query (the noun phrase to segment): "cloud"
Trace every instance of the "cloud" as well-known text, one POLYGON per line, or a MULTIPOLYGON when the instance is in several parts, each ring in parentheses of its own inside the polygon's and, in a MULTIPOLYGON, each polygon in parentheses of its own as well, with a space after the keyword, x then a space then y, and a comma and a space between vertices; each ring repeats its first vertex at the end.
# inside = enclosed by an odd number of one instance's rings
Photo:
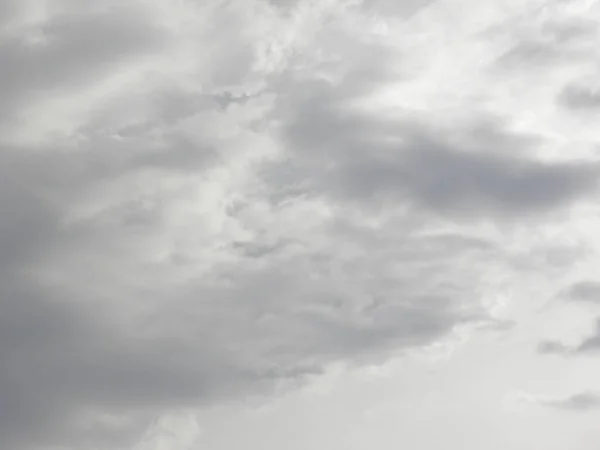
POLYGON ((574 156, 572 161, 545 161, 535 155, 545 136, 513 130, 511 124, 475 109, 463 122, 413 107, 388 115, 374 97, 389 85, 418 80, 406 49, 383 39, 365 10, 410 19, 428 2, 413 2, 290 2, 290 15, 263 0, 244 2, 182 2, 166 7, 157 2, 135 1, 125 8, 116 2, 84 6, 81 2, 3 3, 11 13, 0 48, 2 106, 0 110, 0 210, 0 447, 13 450, 59 447, 70 449, 160 448, 192 445, 199 431, 192 419, 167 420, 172 411, 191 411, 221 402, 271 395, 302 383, 333 365, 351 366, 376 363, 436 344, 464 327, 497 322, 486 302, 516 275, 508 262, 509 233, 479 228, 480 222, 509 219, 528 230, 550 213, 560 214, 596 193, 598 165, 574 156))
MULTIPOLYGON (((523 156, 515 157, 507 156, 517 143, 527 154, 528 140, 511 134, 495 126, 485 125, 481 140, 461 142, 453 131, 442 128, 429 129, 416 121, 375 120, 343 107, 347 99, 345 92, 354 90, 345 86, 332 86, 324 82, 303 86, 301 99, 291 99, 292 103, 285 110, 292 112, 283 136, 295 153, 290 163, 282 162, 271 170, 276 181, 278 172, 295 173, 294 183, 307 186, 312 193, 325 193, 340 199, 369 203, 380 201, 412 205, 421 210, 456 217, 526 218, 559 209, 596 191, 599 167, 590 162, 547 163, 523 156), (486 133, 499 137, 492 143, 486 140, 486 133)), ((473 130, 463 130, 464 135, 476 136, 473 130)), ((369 87, 359 84, 358 91, 369 87)))
MULTIPOLYGON (((77 203, 77 196, 102 183, 92 177, 84 181, 68 163, 24 158, 19 173, 12 172, 12 190, 2 192, 13 211, 2 220, 3 234, 10 252, 3 253, 0 330, 0 351, 4 359, 0 378, 3 394, 0 427, 7 448, 26 448, 30 443, 86 446, 82 436, 97 435, 95 446, 109 441, 131 442, 147 416, 164 408, 204 405, 223 398, 268 392, 277 380, 296 382, 336 361, 352 363, 381 360, 395 351, 427 344, 451 332, 455 325, 484 317, 475 299, 453 300, 458 295, 470 295, 459 286, 422 289, 425 278, 437 283, 457 277, 450 271, 431 273, 451 255, 450 248, 463 248, 462 237, 438 236, 409 239, 392 235, 378 243, 371 240, 367 229, 337 229, 337 238, 327 230, 329 220, 308 228, 304 237, 300 230, 271 228, 271 233, 293 234, 298 243, 272 246, 270 252, 237 252, 239 246, 212 254, 226 261, 214 260, 207 273, 190 249, 191 241, 179 249, 174 242, 168 252, 181 252, 179 259, 156 259, 154 234, 168 232, 163 220, 183 213, 157 202, 157 219, 133 222, 121 220, 122 208, 110 207, 71 225, 64 224, 65 210, 77 203), (119 426, 100 418, 123 413, 132 421, 119 426), (392 260, 405 262, 402 272, 389 267, 392 260), (386 253, 368 255, 374 249, 388 247, 386 253), (90 421, 78 425, 85 410, 90 421), (77 194, 64 192, 70 185, 77 194), (420 254, 421 261, 409 261, 420 254)), ((278 227, 285 226, 286 216, 297 222, 304 214, 300 204, 269 212, 278 227)), ((475 241, 469 251, 476 255, 490 250, 475 241)), ((208 222, 185 215, 193 227, 207 226, 208 222)), ((253 212, 250 203, 239 211, 236 221, 253 212)), ((175 225, 175 237, 189 225, 175 225)), ((262 241, 250 239, 248 246, 260 246, 262 241)), ((115 198, 117 205, 128 202, 126 197, 115 198)))
POLYGON ((146 431, 145 435, 142 439, 134 448, 134 450, 186 450, 191 449, 202 432, 197 422, 192 414, 178 413, 168 413, 163 415, 146 431))
POLYGON ((9 122, 22 113, 22 109, 32 101, 47 96, 59 95, 91 84, 114 72, 125 58, 131 64, 134 60, 156 50, 165 43, 165 33, 157 26, 152 24, 140 9, 112 8, 103 13, 59 13, 41 24, 27 28, 4 39, 0 48, 0 63, 5 68, 0 76, 0 92, 4 99, 0 117, 9 122))
POLYGON ((597 319, 596 321, 594 333, 592 335, 585 339, 577 346, 576 351, 578 353, 583 353, 598 352, 600 349, 600 319, 597 319))
POLYGON ((557 98, 559 105, 575 111, 581 111, 596 112, 600 107, 600 93, 598 87, 586 80, 582 81, 584 82, 572 83, 564 87, 557 98))
POLYGON ((582 412, 594 411, 600 409, 600 397, 597 393, 590 391, 586 391, 562 398, 554 398, 543 396, 528 394, 521 394, 520 397, 523 401, 540 404, 541 405, 565 411, 582 412))
POLYGON ((556 407, 566 409, 582 411, 593 410, 600 408, 600 395, 590 392, 585 392, 574 395, 556 403, 556 407))
MULTIPOLYGON (((32 143, 27 139, 2 146, 1 241, 0 352, 4 362, 0 371, 0 431, 2 447, 12 450, 51 446, 74 448, 116 448, 133 445, 152 418, 170 409, 203 407, 221 400, 267 394, 282 385, 294 385, 337 362, 350 365, 384 360, 391 355, 427 345, 451 333, 456 325, 485 319, 486 313, 475 294, 460 280, 458 264, 440 271, 453 248, 466 249, 463 265, 494 248, 462 234, 419 236, 418 230, 399 221, 409 234, 399 234, 380 223, 378 240, 372 240, 373 229, 318 199, 273 206, 268 197, 277 192, 252 176, 257 165, 244 152, 270 142, 247 127, 267 101, 260 98, 222 108, 212 94, 178 86, 168 89, 152 78, 139 86, 124 85, 123 98, 82 96, 88 111, 65 139, 52 134, 32 143)), ((11 68, 1 81, 9 99, 2 124, 10 124, 13 113, 38 102, 37 96, 70 92, 82 85, 101 85, 117 71, 136 68, 135 57, 156 48, 154 29, 138 16, 112 9, 53 16, 42 27, 49 41, 40 47, 23 47, 18 35, 5 42, 1 57, 11 68), (41 61, 48 65, 45 76, 37 69, 41 61)), ((264 160, 259 148, 251 157, 264 160)))
POLYGON ((544 354, 564 354, 569 352, 569 347, 562 343, 557 341, 543 341, 539 344, 537 349, 539 353, 544 354))
POLYGON ((494 27, 489 31, 496 33, 511 29, 512 36, 507 43, 508 49, 498 59, 494 64, 497 69, 506 70, 530 71, 534 73, 551 70, 559 70, 561 64, 567 62, 584 65, 587 53, 593 48, 593 43, 598 33, 598 25, 596 21, 576 8, 570 9, 568 5, 557 2, 548 6, 546 13, 535 7, 524 8, 523 12, 513 19, 512 23, 494 27))
POLYGON ((600 283, 593 281, 581 281, 573 284, 564 291, 564 295, 568 300, 580 302, 585 302, 594 304, 600 302, 600 283))
MULTIPOLYGON (((552 354, 570 356, 589 354, 593 354, 600 349, 600 318, 595 321, 595 327, 591 335, 582 339, 578 344, 572 345, 568 345, 562 342, 553 340, 544 340, 538 344, 537 351, 542 354, 552 354)), ((559 292, 559 298, 571 303, 597 305, 600 300, 600 286, 597 282, 589 280, 584 280, 573 283, 559 292)))
POLYGON ((362 5, 369 11, 374 11, 381 14, 404 17, 409 17, 414 14, 425 8, 437 0, 404 0, 397 2, 389 0, 363 0, 362 5))
POLYGON ((552 354, 577 355, 594 354, 600 350, 600 319, 596 319, 595 328, 593 332, 590 336, 585 338, 578 344, 573 346, 569 346, 560 342, 554 341, 544 341, 539 344, 538 349, 540 353, 552 354))

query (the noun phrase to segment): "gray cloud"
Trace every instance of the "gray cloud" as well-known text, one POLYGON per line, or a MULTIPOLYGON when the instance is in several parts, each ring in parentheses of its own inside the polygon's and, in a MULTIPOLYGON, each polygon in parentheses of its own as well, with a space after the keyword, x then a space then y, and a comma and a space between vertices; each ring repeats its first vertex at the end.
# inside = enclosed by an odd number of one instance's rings
MULTIPOLYGON (((310 57, 294 54, 288 69, 261 75, 268 86, 251 94, 227 94, 232 83, 243 93, 255 52, 233 11, 230 18, 210 24, 200 46, 169 63, 181 64, 180 72, 165 66, 168 89, 140 76, 138 92, 122 90, 118 99, 82 99, 90 113, 65 141, 51 135, 37 145, 0 145, 0 380, 0 446, 9 450, 34 450, 52 447, 111 450, 130 447, 153 417, 173 407, 203 407, 219 401, 269 395, 282 384, 291 387, 337 363, 348 365, 379 362, 448 337, 459 325, 498 323, 481 303, 489 271, 504 267, 502 246, 471 229, 469 218, 530 218, 568 206, 595 190, 597 166, 580 162, 547 165, 527 155, 540 138, 510 133, 492 121, 449 131, 426 118, 392 120, 357 111, 352 102, 374 92, 380 84, 407 76, 390 62, 390 48, 354 42, 330 24, 318 37, 322 52, 339 57, 339 63, 310 63, 310 57), (255 163, 247 154, 283 143, 286 150, 255 163), (195 57, 214 66, 199 75, 186 65, 195 57), (275 98, 262 114, 252 101, 263 96, 275 98), (363 214, 382 202, 389 206, 384 213, 363 214), (246 124, 251 121, 261 126, 262 140, 246 124), (233 39, 221 39, 223 30, 235 29, 233 39), (307 63, 309 70, 298 69, 293 63, 307 63), (269 134, 280 123, 279 136, 269 134)), ((61 97, 83 87, 97 86, 169 44, 165 31, 141 11, 109 7, 102 13, 86 10, 66 11, 79 2, 60 2, 66 6, 37 30, 18 30, 0 43, 1 127, 11 128, 14 117, 47 96, 61 97), (43 40, 32 45, 28 32, 40 32, 43 40)), ((362 6, 409 15, 428 2, 393 2, 368 0, 362 6)), ((596 345, 593 337, 580 351, 596 345)))
MULTIPOLYGON (((192 342, 180 342, 170 337, 156 338, 141 336, 127 337, 114 326, 101 320, 102 314, 94 308, 81 308, 57 288, 53 293, 48 287, 25 292, 22 286, 8 286, 4 283, 0 307, 2 312, 0 353, 5 361, 0 376, 2 399, 0 411, 0 428, 4 445, 20 448, 23 444, 37 441, 41 445, 83 445, 84 442, 70 442, 70 429, 76 417, 87 411, 128 413, 133 415, 156 410, 159 405, 191 404, 201 398, 206 401, 224 394, 220 389, 224 385, 232 389, 247 376, 225 367, 220 369, 192 342)), ((102 429, 102 424, 92 422, 84 425, 102 429)), ((104 431, 110 436, 111 429, 105 427, 104 431)))
POLYGON ((37 28, 27 31, 35 36, 28 39, 39 39, 40 42, 28 42, 27 33, 18 33, 2 41, 0 45, 0 65, 5 68, 0 75, 0 90, 3 100, 0 118, 10 119, 24 103, 40 96, 63 93, 73 89, 83 87, 102 78, 124 60, 131 62, 133 58, 138 57, 158 49, 160 45, 164 45, 166 36, 159 28, 149 23, 142 10, 112 9, 105 13, 60 14, 37 28))
POLYGON ((584 411, 600 409, 600 397, 598 394, 591 392, 583 392, 572 396, 557 402, 552 405, 558 408, 572 410, 580 411, 584 411))
POLYGON ((558 68, 563 64, 568 62, 575 64, 587 60, 587 53, 593 46, 598 34, 598 27, 596 21, 570 17, 568 15, 560 16, 551 15, 546 18, 539 16, 537 11, 531 11, 524 17, 520 17, 516 25, 512 23, 508 26, 495 27, 492 34, 509 32, 512 44, 509 50, 505 52, 495 61, 494 66, 495 70, 525 70, 538 71, 558 68))
POLYGON ((579 302, 584 302, 596 304, 600 304, 600 282, 586 280, 584 281, 577 282, 568 287, 562 294, 566 299, 579 302))
POLYGON ((600 318, 596 320, 594 333, 592 335, 585 339, 576 347, 575 352, 578 353, 594 353, 600 351, 600 318))
POLYGON ((399 1, 387 0, 363 0, 362 4, 367 10, 374 11, 380 14, 405 17, 409 17, 426 7, 435 2, 437 0, 403 0, 399 1))
MULTIPOLYGON (((2 148, 2 173, 6 188, 2 190, 2 289, 0 293, 0 353, 4 362, 0 369, 0 432, 4 449, 28 449, 40 445, 62 445, 83 448, 114 448, 132 442, 149 418, 163 408, 202 405, 221 399, 269 392, 276 380, 295 383, 336 361, 352 364, 381 361, 393 353, 429 343, 448 334, 457 324, 487 319, 470 290, 447 264, 460 269, 460 258, 487 258, 496 248, 484 240, 458 234, 435 234, 423 237, 398 235, 382 229, 378 236, 340 216, 324 230, 328 246, 312 244, 304 238, 284 239, 287 245, 267 245, 261 237, 244 245, 238 260, 219 266, 207 278, 174 283, 169 274, 186 269, 187 260, 168 264, 149 279, 136 264, 137 255, 124 252, 137 239, 165 225, 159 219, 130 230, 122 217, 137 197, 131 193, 100 214, 77 223, 64 222, 70 210, 91 194, 146 167, 143 158, 126 164, 109 151, 102 160, 110 164, 100 171, 94 151, 77 156, 52 150, 34 155, 2 148), (103 414, 126 416, 125 426, 100 420, 103 414), (393 270, 389 261, 405 261, 401 272, 393 270), (137 313, 134 305, 141 301, 147 306, 137 313), (432 283, 424 290, 424 279, 432 283), (74 265, 64 264, 74 257, 74 265)), ((168 198, 155 202, 157 216, 168 216, 168 198)), ((251 203, 231 212, 241 218, 251 203)))
POLYGON ((575 394, 560 398, 522 393, 518 396, 524 401, 541 405, 547 407, 565 411, 582 413, 585 412, 595 411, 600 409, 600 397, 597 392, 591 391, 584 391, 575 394))
POLYGON ((544 341, 539 344, 538 351, 543 354, 560 354, 568 356, 594 354, 600 351, 600 319, 597 319, 595 323, 595 328, 591 335, 585 338, 578 344, 571 346, 565 344, 557 341, 544 341))
MULTIPOLYGON (((361 7, 372 13, 391 15, 403 17, 408 17, 431 4, 437 0, 362 0, 356 3, 361 7)), ((304 0, 265 0, 270 4, 277 8, 286 9, 290 9, 302 4, 304 0)))
MULTIPOLYGON (((4 448, 28 449, 38 445, 63 445, 81 448, 113 448, 133 441, 152 415, 164 408, 207 404, 219 399, 270 392, 276 380, 294 383, 338 360, 349 364, 384 360, 389 354, 432 342, 450 332, 458 324, 486 318, 458 278, 454 286, 441 284, 429 294, 423 293, 422 281, 429 278, 434 284, 457 276, 439 268, 460 254, 477 258, 495 250, 488 242, 457 234, 440 234, 419 238, 381 234, 376 240, 371 233, 340 217, 323 231, 331 248, 311 245, 303 239, 283 239, 289 244, 268 246, 261 237, 247 242, 239 259, 220 267, 206 279, 174 284, 168 275, 188 262, 170 263, 143 286, 134 280, 148 278, 135 266, 137 255, 124 252, 135 240, 165 226, 161 218, 168 216, 169 197, 152 198, 154 219, 135 212, 142 195, 131 191, 95 216, 73 224, 65 221, 71 210, 96 191, 105 189, 123 178, 134 177, 149 164, 141 149, 129 158, 111 150, 108 140, 93 137, 88 151, 75 155, 50 148, 45 152, 29 154, 23 149, 1 148, 4 188, 0 197, 4 213, 0 222, 3 251, 0 302, 0 353, 5 361, 0 370, 1 395, 0 428, 4 448), (125 426, 100 420, 103 414, 126 416, 125 426), (344 259, 348 245, 359 252, 347 268, 344 259), (389 269, 391 261, 406 261, 401 274, 389 269), (138 313, 133 306, 141 300, 149 306, 138 313), (134 285, 122 290, 123 277, 134 285), (258 270, 246 258, 261 261, 258 270), (387 251, 368 255, 377 248, 387 251), (75 265, 64 265, 73 257, 75 265), (94 149, 107 151, 100 155, 94 149)), ((165 161, 152 160, 151 166, 161 170, 169 166, 165 161)), ((250 203, 230 213, 242 217, 250 203)), ((143 134, 131 138, 132 146, 143 142, 143 134)))
POLYGON ((549 398, 538 399, 537 402, 550 407, 566 411, 581 412, 586 412, 600 409, 600 397, 596 392, 586 391, 564 398, 556 399, 547 399, 549 398))
MULTIPOLYGON (((115 439, 122 445, 134 436, 146 416, 164 407, 205 405, 214 400, 268 391, 273 380, 301 380, 304 375, 317 373, 330 361, 374 362, 399 349, 427 343, 448 333, 455 324, 478 318, 459 310, 451 298, 420 297, 409 288, 389 292, 371 307, 367 299, 369 288, 353 296, 330 278, 316 284, 298 276, 301 266, 286 261, 272 263, 259 272, 237 267, 230 268, 236 284, 229 288, 209 289, 205 286, 185 286, 165 292, 164 307, 135 319, 142 324, 121 328, 118 311, 106 310, 90 292, 72 292, 65 286, 36 285, 31 277, 4 279, 0 305, 0 351, 4 362, 0 375, 3 408, 0 414, 0 426, 4 448, 30 448, 31 443, 65 445, 86 448, 86 440, 97 433, 110 443, 115 439), (116 429, 92 419, 79 432, 73 423, 85 411, 126 414, 140 419, 124 429, 116 429)), ((133 292, 134 296, 157 296, 156 290, 133 292)), ((93 277, 93 268, 82 272, 85 277, 93 277)), ((102 440, 95 439, 90 446, 97 449, 102 440)), ((370 267, 361 263, 356 269, 360 272, 370 267)), ((350 273, 338 282, 349 282, 350 273)), ((86 258, 103 257, 87 253, 86 258)))
POLYGON ((600 107, 600 92, 597 86, 590 85, 587 83, 575 83, 565 86, 559 94, 557 99, 559 104, 571 110, 582 111, 588 111, 592 112, 597 111, 600 107))
POLYGON ((562 343, 557 341, 552 341, 544 341, 539 344, 537 349, 539 353, 544 354, 564 354, 570 351, 569 347, 562 343))
POLYGON ((388 201, 412 204, 418 208, 444 215, 472 217, 491 216, 498 218, 530 217, 561 208, 595 191, 598 179, 598 166, 589 162, 561 163, 543 163, 527 156, 527 140, 492 127, 487 133, 502 137, 491 142, 483 138, 486 133, 466 131, 463 143, 447 130, 428 129, 417 123, 377 121, 344 108, 346 90, 322 84, 302 86, 303 98, 292 100, 287 110, 291 113, 284 137, 295 153, 288 168, 285 161, 271 170, 270 175, 275 180, 281 178, 309 187, 311 191, 358 202, 388 201), (518 154, 513 146, 520 141, 518 154))

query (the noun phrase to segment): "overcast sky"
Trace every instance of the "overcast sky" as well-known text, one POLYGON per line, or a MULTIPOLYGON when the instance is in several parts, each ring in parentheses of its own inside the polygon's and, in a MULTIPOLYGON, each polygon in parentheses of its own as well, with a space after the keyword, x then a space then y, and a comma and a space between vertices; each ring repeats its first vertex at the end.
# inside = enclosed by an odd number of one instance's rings
POLYGON ((595 450, 600 437, 600 1, 581 0, 0 0, 0 447, 4 450, 538 450, 595 450))

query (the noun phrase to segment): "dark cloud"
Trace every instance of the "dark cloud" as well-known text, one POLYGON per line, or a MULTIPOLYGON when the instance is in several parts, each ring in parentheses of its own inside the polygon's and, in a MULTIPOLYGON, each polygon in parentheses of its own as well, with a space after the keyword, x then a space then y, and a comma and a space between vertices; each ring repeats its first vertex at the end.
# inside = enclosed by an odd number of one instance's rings
POLYGON ((126 58, 130 62, 137 56, 141 56, 164 45, 166 36, 158 27, 152 25, 144 16, 143 11, 111 8, 110 12, 100 13, 60 14, 37 28, 16 34, 2 40, 0 47, 0 65, 4 68, 0 74, 0 93, 3 99, 3 104, 0 110, 0 118, 8 119, 25 103, 41 95, 55 95, 99 81, 126 58), (35 33, 31 38, 26 33, 35 33))
MULTIPOLYGON (((124 328, 119 318, 123 313, 108 307, 90 291, 73 291, 68 285, 48 286, 29 276, 13 277, 8 284, 5 279, 0 297, 0 352, 3 362, 0 372, 1 411, 0 426, 4 448, 30 449, 31 443, 65 445, 80 448, 98 448, 103 439, 124 445, 144 423, 145 417, 166 408, 206 405, 215 400, 268 392, 275 381, 297 381, 310 374, 317 373, 332 360, 350 363, 380 361, 394 351, 427 343, 446 334, 458 323, 478 319, 475 315, 460 310, 451 298, 421 297, 410 290, 389 293, 373 307, 354 311, 352 302, 365 303, 366 291, 352 299, 347 291, 326 278, 321 283, 309 282, 295 274, 301 269, 288 261, 266 266, 264 270, 247 272, 241 267, 231 269, 236 283, 229 288, 209 289, 205 286, 184 286, 161 293, 163 289, 133 292, 134 297, 165 295, 160 309, 136 317, 134 323, 124 328), (93 417, 78 430, 74 423, 85 411, 141 417, 123 429, 114 429, 93 417), (86 446, 85 442, 96 434, 103 437, 86 446)), ((94 279, 91 267, 78 275, 94 279)), ((87 254, 86 259, 103 256, 87 254)), ((359 264, 358 271, 368 268, 359 264)), ((124 297, 123 302, 136 300, 124 297)), ((99 238, 91 234, 88 239, 99 238)))
MULTIPOLYGON (((172 336, 154 337, 140 333, 130 337, 105 318, 98 306, 87 305, 90 299, 72 298, 62 289, 43 286, 32 287, 30 278, 20 282, 16 279, 11 285, 4 281, 1 293, 0 347, 3 363, 0 373, 0 428, 4 448, 28 448, 34 441, 41 445, 69 445, 82 446, 85 442, 72 442, 71 427, 77 416, 88 411, 135 415, 152 412, 161 404, 171 407, 183 404, 188 405, 201 400, 205 402, 223 395, 222 386, 232 389, 248 375, 236 373, 234 368, 219 366, 193 342, 181 342, 172 336), (83 306, 77 302, 86 301, 83 306)), ((82 425, 101 431, 102 423, 92 421, 82 425)), ((107 436, 116 430, 104 426, 107 436)), ((126 434, 130 429, 119 430, 126 434)))
POLYGON ((561 354, 566 356, 587 355, 589 354, 594 355, 600 351, 600 319, 597 319, 595 323, 595 328, 591 335, 585 338, 578 344, 571 346, 565 344, 557 341, 544 341, 538 345, 538 351, 543 354, 561 354))
POLYGON ((582 111, 590 111, 588 112, 600 111, 600 91, 597 86, 583 84, 579 83, 580 84, 570 84, 564 87, 558 97, 558 103, 563 106, 571 110, 582 111))
POLYGON ((567 299, 579 302, 584 302, 596 304, 600 304, 600 282, 586 280, 574 283, 565 290, 564 290, 562 295, 567 299))
MULTIPOLYGON (((493 246, 479 239, 449 233, 418 237, 381 235, 373 240, 372 231, 339 228, 345 219, 334 225, 338 232, 327 238, 337 251, 287 240, 270 244, 259 238, 238 247, 253 261, 238 260, 218 268, 220 282, 213 286, 210 279, 175 284, 167 275, 179 266, 168 266, 143 286, 135 279, 150 269, 135 269, 136 254, 128 255, 130 241, 163 226, 159 220, 129 231, 130 223, 148 220, 124 213, 132 207, 129 195, 85 222, 66 225, 67 213, 91 192, 132 173, 133 168, 108 153, 109 169, 100 170, 93 153, 78 156, 53 150, 29 154, 2 148, 2 219, 2 271, 0 295, 0 405, 0 434, 4 449, 31 449, 34 444, 71 446, 75 448, 107 448, 131 441, 151 416, 164 408, 205 405, 214 400, 269 392, 277 381, 297 382, 336 361, 354 364, 363 361, 381 361, 394 352, 429 343, 449 333, 458 324, 486 318, 460 287, 441 284, 439 267, 460 255, 480 255, 493 251, 493 246), (102 413, 130 417, 130 422, 120 426, 103 422, 102 413), (346 267, 341 250, 350 245, 359 252, 346 267), (405 261, 402 273, 390 272, 390 261, 405 261), (423 293, 423 280, 432 280, 431 294, 423 293), (75 259, 75 266, 61 266, 67 258, 75 259), (134 306, 142 300, 146 307, 137 313, 134 306), (127 289, 122 288, 122 278, 127 279, 127 289)), ((158 202, 156 214, 165 215, 165 204, 158 202)))
MULTIPOLYGON (((146 283, 148 265, 129 249, 136 240, 163 228, 170 198, 154 198, 154 211, 142 208, 144 198, 134 191, 112 198, 111 206, 80 222, 66 222, 70 212, 95 193, 150 166, 170 173, 168 161, 146 160, 141 149, 129 156, 112 150, 109 141, 94 137, 76 154, 51 148, 35 152, 1 147, 3 189, 0 196, 3 213, 0 223, 2 249, 0 303, 0 434, 3 447, 12 450, 28 450, 36 446, 60 445, 76 448, 113 448, 129 444, 150 419, 164 408, 204 405, 220 399, 268 393, 278 382, 297 383, 335 361, 351 364, 384 360, 388 355, 428 343, 447 335, 458 324, 485 319, 485 314, 460 286, 442 283, 449 257, 457 264, 457 255, 479 257, 494 251, 494 246, 483 240, 454 233, 441 233, 418 237, 379 234, 375 239, 371 230, 356 228, 342 217, 325 230, 330 249, 287 238, 269 245, 265 234, 236 247, 248 258, 217 267, 219 283, 205 279, 174 283, 168 274, 188 263, 168 265, 146 283), (405 261, 401 275, 389 269, 391 261, 405 261), (343 249, 349 245, 359 253, 345 262, 343 249), (104 420, 104 415, 128 418, 123 425, 104 420), (423 292, 422 283, 430 278, 429 295, 423 292), (146 306, 137 312, 135 305, 140 301, 146 306)), ((243 207, 230 214, 244 214, 243 207)))
POLYGON ((589 192, 596 182, 597 170, 584 164, 561 165, 557 164, 551 165, 523 159, 519 160, 487 155, 468 154, 428 140, 411 142, 405 156, 396 161, 370 160, 353 163, 348 173, 342 175, 342 186, 353 194, 374 196, 379 193, 406 194, 416 204, 437 212, 456 213, 461 215, 498 214, 507 216, 536 214, 566 205, 581 195, 589 192))
POLYGON ((549 406, 563 410, 583 412, 600 409, 600 397, 597 393, 591 392, 582 392, 560 400, 551 400, 546 402, 549 406))
MULTIPOLYGON (((122 241, 161 225, 151 214, 162 215, 162 205, 154 212, 139 208, 140 198, 117 199, 115 207, 84 222, 69 223, 69 214, 92 194, 118 180, 147 169, 197 171, 203 167, 206 151, 178 136, 168 136, 160 143, 146 141, 149 129, 122 142, 89 133, 86 140, 73 152, 53 143, 36 149, 0 146, 0 209, 0 359, 0 446, 9 450, 62 446, 77 448, 120 448, 133 443, 161 405, 173 406, 206 402, 223 395, 222 387, 235 391, 237 386, 256 385, 257 376, 232 367, 214 356, 207 344, 181 340, 172 334, 157 336, 118 328, 119 310, 106 309, 103 297, 95 294, 97 282, 91 281, 86 289, 75 288, 68 276, 61 280, 47 281, 43 276, 54 270, 53 263, 73 251, 83 257, 82 273, 94 279, 94 262, 102 257, 92 243, 97 240, 110 244, 116 238, 122 241), (116 416, 128 419, 121 424, 103 418, 116 416), (133 223, 135 230, 127 230, 133 223)), ((114 63, 140 35, 135 21, 119 16, 116 21, 83 17, 70 17, 64 27, 55 23, 59 37, 50 56, 41 51, 35 58, 5 42, 3 60, 15 63, 2 73, 2 86, 17 105, 30 90, 45 89, 55 82, 68 84, 85 71, 90 82, 102 78, 104 74, 97 72, 103 59, 114 63), (48 63, 46 79, 39 63, 37 56, 48 63), (27 64, 34 73, 18 73, 27 64)), ((124 304, 133 298, 123 297, 124 304)))
POLYGON ((596 353, 600 351, 600 318, 596 320, 595 330, 593 334, 584 340, 576 347, 575 352, 583 354, 584 353, 596 353))
MULTIPOLYGON (((66 145, 50 136, 34 148, 0 146, 0 447, 12 450, 58 447, 83 449, 128 448, 153 417, 171 408, 205 406, 217 401, 269 394, 279 385, 292 386, 336 363, 350 365, 383 360, 448 336, 460 324, 493 322, 481 302, 482 289, 474 280, 484 279, 503 251, 494 242, 472 235, 468 228, 440 231, 438 218, 531 217, 569 205, 594 190, 598 167, 583 163, 545 164, 527 155, 538 138, 510 133, 492 121, 450 131, 427 120, 392 120, 357 111, 354 101, 375 91, 378 84, 405 76, 390 63, 388 47, 354 44, 332 28, 320 33, 322 49, 340 57, 339 64, 324 63, 267 77, 266 94, 276 94, 275 108, 262 124, 270 132, 268 120, 278 121, 287 150, 282 160, 265 164, 264 178, 257 176, 241 154, 225 154, 230 143, 220 135, 236 135, 242 126, 234 119, 212 130, 211 114, 225 114, 231 104, 245 108, 251 96, 213 86, 245 81, 255 51, 239 28, 244 24, 233 14, 227 21, 210 24, 213 29, 235 29, 234 38, 215 39, 207 94, 181 88, 140 90, 140 120, 127 121, 119 114, 134 96, 123 90, 123 98, 90 105, 90 117, 66 145), (353 213, 381 201, 393 205, 409 205, 414 213, 365 224, 365 215, 353 213), (218 183, 234 199, 216 194, 202 183, 218 183), (192 132, 179 124, 193 116, 192 132), (315 73, 341 82, 318 81, 315 73), (248 193, 242 192, 248 177, 253 183, 248 193), (228 179, 241 172, 239 186, 228 179)), ((103 11, 59 12, 40 28, 38 43, 21 33, 9 34, 0 45, 1 125, 8 129, 15 114, 36 105, 36 99, 98 84, 166 43, 162 29, 141 12, 110 7, 103 11)), ((428 2, 396 2, 366 1, 364 6, 410 14, 428 2)), ((184 80, 202 85, 183 63, 184 80)), ((254 143, 239 140, 235 144, 250 152, 254 143)), ((580 351, 597 345, 592 337, 580 351)), ((294 62, 305 62, 305 55, 294 55, 294 62)))
POLYGON ((292 100, 287 111, 291 114, 283 135, 295 153, 291 163, 283 162, 269 173, 273 180, 282 179, 309 187, 313 193, 321 193, 359 202, 385 201, 407 203, 428 211, 449 216, 478 217, 487 216, 499 218, 530 217, 562 208, 579 199, 594 192, 598 181, 598 166, 587 162, 563 163, 544 163, 527 156, 526 139, 511 138, 510 134, 497 129, 486 134, 504 135, 504 139, 487 140, 479 129, 463 131, 463 144, 453 131, 424 127, 414 122, 375 120, 345 107, 347 100, 343 89, 322 83, 297 88, 304 94, 302 98, 292 100), (518 142, 521 148, 514 148, 518 142))
MULTIPOLYGON (((48 251, 61 236, 60 217, 64 205, 61 201, 69 198, 67 175, 70 171, 69 166, 59 155, 28 154, 24 151, 20 152, 16 149, 0 148, 0 176, 3 181, 3 187, 0 191, 0 207, 3 212, 0 222, 0 243, 2 250, 0 254, 0 267, 4 273, 17 270, 41 252, 48 251)), ((76 168, 71 165, 71 175, 76 176, 76 168)))

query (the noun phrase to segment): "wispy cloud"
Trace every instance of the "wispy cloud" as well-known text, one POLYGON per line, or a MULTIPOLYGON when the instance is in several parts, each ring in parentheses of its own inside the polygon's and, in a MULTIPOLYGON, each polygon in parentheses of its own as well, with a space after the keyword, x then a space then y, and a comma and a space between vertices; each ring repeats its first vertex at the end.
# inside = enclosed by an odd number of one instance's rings
POLYGON ((546 396, 523 393, 519 394, 519 398, 524 401, 562 410, 566 411, 581 412, 596 410, 600 410, 600 394, 590 391, 583 392, 560 398, 555 398, 546 396))

